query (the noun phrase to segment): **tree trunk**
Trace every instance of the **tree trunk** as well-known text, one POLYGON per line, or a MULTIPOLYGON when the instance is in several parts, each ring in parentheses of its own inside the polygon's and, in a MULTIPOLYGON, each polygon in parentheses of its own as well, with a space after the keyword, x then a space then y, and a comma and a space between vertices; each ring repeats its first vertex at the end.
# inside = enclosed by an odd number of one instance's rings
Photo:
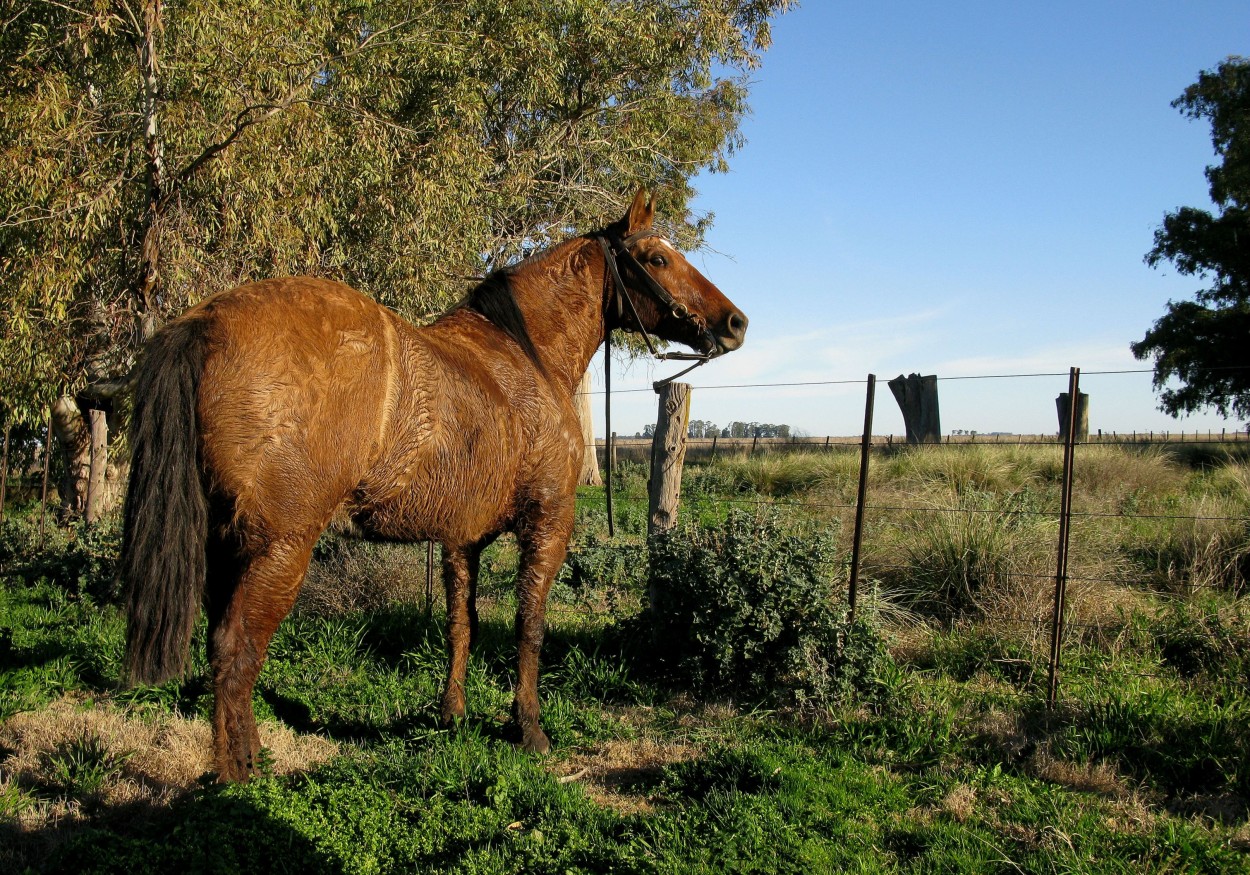
MULTIPOLYGON (((125 459, 110 464, 108 448, 109 423, 107 410, 102 405, 79 401, 69 396, 63 396, 53 403, 50 416, 52 433, 64 458, 64 471, 58 489, 60 496, 59 518, 64 521, 80 517, 93 524, 114 508, 121 493, 120 486, 128 476, 129 464, 125 459)), ((115 384, 106 384, 106 390, 115 384)))
POLYGON ((576 391, 575 400, 583 438, 584 450, 581 473, 579 477, 579 485, 601 486, 603 483, 597 457, 591 397, 591 383, 589 370, 580 382, 576 391))
POLYGON ((142 84, 141 109, 143 116, 147 190, 147 203, 142 221, 138 273, 136 278, 135 303, 139 319, 138 340, 145 341, 154 333, 156 325, 156 302, 160 289, 161 277, 159 272, 163 205, 166 177, 162 137, 159 120, 160 76, 158 39, 163 30, 163 13, 162 0, 148 0, 145 4, 140 59, 142 84))
POLYGON ((905 377, 901 374, 888 383, 904 417, 907 440, 909 444, 941 443, 941 434, 938 399, 937 379, 935 375, 924 376, 914 373, 905 377))
MULTIPOLYGON (((1076 440, 1081 441, 1087 441, 1089 434, 1089 395, 1085 393, 1079 393, 1076 422, 1076 440)), ((1059 421, 1059 435, 1061 440, 1066 440, 1070 417, 1070 398, 1069 393, 1063 392, 1056 399, 1056 404, 1059 421)))

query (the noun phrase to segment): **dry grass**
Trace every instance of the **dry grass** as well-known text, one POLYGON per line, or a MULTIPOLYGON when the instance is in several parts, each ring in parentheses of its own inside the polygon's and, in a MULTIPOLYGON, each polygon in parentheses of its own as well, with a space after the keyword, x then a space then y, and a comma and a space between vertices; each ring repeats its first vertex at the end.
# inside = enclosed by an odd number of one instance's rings
POLYGON ((1111 765, 1105 762, 1080 764, 1055 758, 1041 749, 1031 759, 1029 765, 1030 773, 1043 780, 1082 792, 1094 793, 1111 799, 1126 800, 1132 798, 1133 792, 1129 785, 1119 776, 1111 765))
POLYGON ((939 808, 948 816, 961 823, 967 821, 973 814, 976 806, 977 796, 976 790, 967 784, 958 784, 947 792, 939 804, 939 808))
MULTIPOLYGON (((21 713, 0 724, 0 749, 5 753, 0 765, 0 794, 14 787, 37 801, 18 814, 17 831, 31 833, 72 824, 90 814, 94 822, 141 809, 155 810, 165 807, 195 787, 211 766, 211 731, 207 722, 168 715, 141 718, 104 700, 77 695, 65 697, 36 712, 21 713), (57 759, 86 742, 99 759, 112 765, 97 791, 85 795, 65 787, 55 774, 57 759)), ((333 757, 339 746, 318 736, 299 735, 278 724, 264 723, 260 727, 261 742, 271 752, 274 773, 287 774, 306 770, 333 757)))
POLYGON ((1191 474, 1163 450, 1148 448, 1138 450, 1112 446, 1091 445, 1078 448, 1074 464, 1074 510, 1097 511, 1118 511, 1130 496, 1139 502, 1182 493, 1191 474))
POLYGON ((623 814, 649 813, 655 809, 648 789, 666 766, 696 758, 701 752, 699 748, 687 743, 646 736, 626 741, 612 740, 574 754, 552 768, 564 781, 575 780, 584 785, 588 797, 597 804, 623 814))
MULTIPOLYGON (((332 533, 324 537, 310 566, 297 603, 298 610, 320 616, 333 616, 354 611, 375 611, 400 603, 416 603, 424 601, 426 584, 425 559, 425 544, 391 544, 362 541, 332 533)), ((441 576, 436 568, 435 595, 441 590, 441 576)))

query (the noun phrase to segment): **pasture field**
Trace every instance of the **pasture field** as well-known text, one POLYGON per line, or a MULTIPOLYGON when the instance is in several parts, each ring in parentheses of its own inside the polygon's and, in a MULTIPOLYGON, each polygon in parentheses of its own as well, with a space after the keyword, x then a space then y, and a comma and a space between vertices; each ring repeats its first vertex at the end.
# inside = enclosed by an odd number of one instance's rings
POLYGON ((255 697, 268 757, 262 776, 243 786, 207 781, 210 699, 201 640, 187 680, 132 690, 119 684, 124 627, 111 574, 120 536, 115 523, 90 531, 54 528, 41 552, 32 511, 10 512, 0 536, 0 872, 656 872, 1250 872, 1250 464, 1233 451, 1092 446, 1078 449, 1068 622, 1058 707, 1045 707, 1060 448, 972 445, 894 451, 873 457, 859 623, 847 624, 841 611, 858 461, 854 452, 722 457, 686 468, 681 529, 666 545, 645 545, 645 471, 627 463, 617 475, 618 538, 607 540, 601 491, 583 490, 573 552, 553 590, 540 686, 551 755, 520 755, 503 738, 511 684, 514 545, 505 538, 483 560, 481 635, 470 666, 467 721, 452 730, 437 726, 437 699, 445 672, 439 602, 425 604, 424 547, 357 543, 327 533, 297 608, 277 632, 255 697), (641 615, 649 582, 664 585, 659 621, 641 615))

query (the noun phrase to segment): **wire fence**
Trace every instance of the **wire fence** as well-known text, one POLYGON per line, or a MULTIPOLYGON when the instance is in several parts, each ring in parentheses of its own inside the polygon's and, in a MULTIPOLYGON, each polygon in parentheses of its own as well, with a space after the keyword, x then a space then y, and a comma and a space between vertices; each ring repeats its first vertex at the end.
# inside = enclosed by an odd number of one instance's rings
MULTIPOLYGON (((1206 591, 1242 595, 1250 573, 1250 474, 1238 482, 1239 496, 1177 503, 1175 496, 1152 503, 1112 481, 1102 488, 1118 498, 1102 497, 1095 482, 1072 499, 1073 482, 1089 471, 1097 481, 1099 460, 1088 455, 1092 446, 1184 456, 1190 452, 1201 465, 1235 461, 1244 474, 1250 454, 1250 428, 1087 432, 1079 421, 1079 405, 1068 405, 1069 420, 1054 435, 982 434, 946 435, 921 443, 872 432, 874 377, 864 380, 838 380, 797 383, 730 384, 696 387, 693 392, 802 386, 866 386, 865 432, 859 436, 783 438, 745 437, 688 437, 684 450, 687 461, 752 460, 762 463, 779 453, 862 453, 858 465, 842 465, 833 479, 842 485, 809 493, 799 486, 791 497, 708 497, 682 489, 682 513, 696 514, 707 503, 749 509, 773 509, 831 519, 843 541, 864 542, 863 555, 847 563, 850 609, 856 611, 856 579, 860 574, 879 604, 883 589, 906 590, 918 576, 939 584, 922 615, 938 625, 981 620, 994 629, 1012 629, 1051 645, 1045 663, 1048 705, 1055 705, 1064 652, 1088 641, 1114 641, 1132 627, 1134 595, 1180 599, 1206 591), (948 503, 923 500, 891 486, 888 476, 876 476, 873 469, 904 453, 919 459, 939 446, 950 454, 989 446, 1049 448, 1064 455, 1052 489, 1016 488, 1015 498, 1029 491, 1027 503, 989 499, 976 488, 948 490, 948 503), (979 605, 961 615, 955 606, 931 603, 941 596, 942 582, 954 589, 1016 592, 1018 613, 979 605), (898 544, 914 540, 915 530, 937 525, 951 541, 942 568, 924 567, 923 549, 900 562, 898 544), (975 543, 976 531, 994 527, 1029 529, 1027 538, 987 545, 975 543), (1119 554, 1109 543, 1127 532, 1132 555, 1119 554), (848 486, 857 474, 864 485, 856 498, 848 486), (958 521, 978 521, 961 532, 958 521)), ((1017 380, 1068 377, 1068 397, 1082 398, 1079 368, 1065 373, 967 375, 942 380, 1017 380)), ((613 441, 615 459, 650 460, 651 440, 613 441)), ((617 495, 616 503, 624 508, 648 501, 647 497, 617 495)), ((1091 667, 1085 659, 1070 671, 1089 677, 1091 667)), ((1136 370, 1087 372, 1086 376, 1144 373, 1136 370)), ((624 549, 638 549, 636 539, 624 549)))

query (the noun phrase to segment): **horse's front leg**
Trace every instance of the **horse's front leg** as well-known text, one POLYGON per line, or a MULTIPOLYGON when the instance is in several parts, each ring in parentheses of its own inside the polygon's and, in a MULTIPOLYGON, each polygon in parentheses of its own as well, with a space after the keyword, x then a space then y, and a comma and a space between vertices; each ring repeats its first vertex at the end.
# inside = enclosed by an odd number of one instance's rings
POLYGON ((537 688, 539 658, 545 630, 545 607, 552 581, 565 559, 572 520, 570 512, 568 521, 559 520, 552 530, 544 527, 536 534, 521 534, 522 564, 517 583, 516 639, 518 651, 518 668, 516 689, 512 710, 512 721, 517 745, 528 752, 546 753, 551 745, 539 722, 540 709, 537 688))
POLYGON ((470 646, 476 634, 477 618, 475 595, 481 549, 481 545, 443 549, 443 574, 446 593, 447 629, 449 656, 447 679, 442 699, 441 718, 443 725, 450 725, 465 716, 465 684, 470 646))

